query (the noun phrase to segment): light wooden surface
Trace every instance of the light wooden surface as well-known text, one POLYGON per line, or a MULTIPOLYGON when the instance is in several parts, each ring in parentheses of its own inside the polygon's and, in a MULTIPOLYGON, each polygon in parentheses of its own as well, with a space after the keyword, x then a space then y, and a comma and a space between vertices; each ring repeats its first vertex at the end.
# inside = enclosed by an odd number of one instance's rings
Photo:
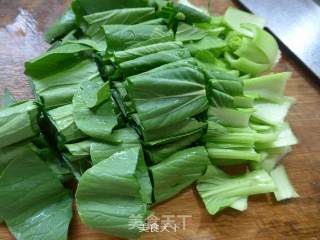
MULTIPOLYGON (((289 176, 301 196, 299 199, 281 203, 276 203, 271 195, 263 195, 251 197, 249 203, 249 209, 243 213, 228 209, 215 216, 209 216, 197 194, 193 188, 188 189, 175 198, 154 208, 155 216, 172 215, 192 215, 192 219, 188 223, 185 231, 179 230, 175 233, 147 233, 143 235, 142 240, 199 240, 247 240, 251 239, 268 240, 313 240, 320 239, 320 87, 316 85, 313 77, 306 72, 290 57, 285 54, 276 71, 293 71, 293 78, 288 82, 287 94, 293 96, 297 99, 297 103, 289 115, 289 119, 297 136, 301 142, 285 160, 289 176)), ((22 99, 31 97, 30 88, 23 74, 23 62, 38 55, 49 46, 43 41, 42 34, 49 25, 63 10, 68 4, 68 0, 0 0, 0 94, 5 87, 9 88, 17 98, 22 99)), ((92 231, 85 227, 76 215, 72 221, 70 235, 71 240, 107 240, 116 239, 92 231)), ((232 3, 226 0, 214 0, 214 12, 221 13, 232 3)), ((13 239, 4 225, 0 225, 0 240, 9 240, 13 239)), ((207 5, 207 1, 197 0, 199 4, 207 5)))

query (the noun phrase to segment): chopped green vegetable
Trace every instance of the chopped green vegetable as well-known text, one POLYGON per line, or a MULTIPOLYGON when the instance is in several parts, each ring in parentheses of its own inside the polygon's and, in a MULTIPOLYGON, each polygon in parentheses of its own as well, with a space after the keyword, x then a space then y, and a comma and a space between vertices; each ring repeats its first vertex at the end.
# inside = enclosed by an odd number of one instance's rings
POLYGON ((75 94, 73 98, 73 115, 76 126, 83 132, 89 136, 101 140, 107 140, 110 136, 114 127, 116 127, 118 123, 117 117, 113 109, 114 103, 112 98, 106 98, 110 95, 108 93, 102 97, 108 99, 101 99, 104 101, 94 108, 89 108, 87 105, 87 100, 85 100, 90 92, 91 94, 91 89, 87 87, 90 83, 83 81, 78 90, 75 94))
POLYGON ((18 239, 36 240, 49 239, 47 240, 62 239, 67 239, 68 228, 72 215, 72 200, 68 191, 65 190, 60 182, 47 165, 40 160, 31 150, 27 145, 24 146, 10 147, 10 151, 14 151, 10 155, 15 157, 7 159, 2 155, 1 162, 8 161, 6 168, 2 172, 0 179, 0 216, 5 221, 11 232, 18 239))
POLYGON ((270 72, 278 62, 281 55, 277 42, 273 36, 263 29, 264 20, 248 13, 230 7, 223 16, 211 16, 206 10, 196 7, 187 0, 172 1, 158 0, 74 0, 64 14, 46 33, 46 40, 53 44, 47 52, 25 64, 25 72, 30 78, 36 101, 17 102, 6 89, 0 107, 0 217, 17 239, 36 240, 67 239, 68 227, 71 216, 72 198, 62 185, 70 186, 70 181, 78 181, 76 192, 76 204, 81 220, 92 229, 123 238, 137 239, 145 229, 145 220, 149 213, 149 207, 173 197, 197 181, 197 189, 211 215, 227 207, 243 211, 247 209, 249 195, 274 192, 277 200, 298 197, 288 178, 283 166, 276 166, 298 141, 285 119, 295 99, 284 95, 287 80, 291 77, 291 72, 274 73, 270 72), (216 166, 221 166, 228 171, 232 165, 240 165, 252 171, 241 175, 228 175, 216 166))
POLYGON ((268 173, 262 170, 254 171, 243 175, 237 176, 230 176, 224 173, 224 172, 213 166, 209 165, 209 166, 204 176, 200 177, 197 183, 197 189, 201 197, 202 198, 209 213, 213 215, 225 208, 232 206, 235 202, 244 197, 251 195, 271 192, 275 190, 276 187, 268 173))
POLYGON ((205 31, 199 28, 184 23, 180 23, 178 26, 176 34, 176 40, 179 41, 184 42, 195 41, 200 40, 207 36, 208 33, 205 31))
POLYGON ((209 161, 208 156, 206 150, 202 147, 195 147, 180 151, 172 155, 168 158, 160 163, 150 168, 154 183, 154 196, 157 203, 165 200, 170 198, 178 193, 190 185, 198 179, 204 172, 209 161))
POLYGON ((155 39, 159 39, 168 37, 168 33, 173 35, 173 33, 168 31, 168 28, 164 25, 156 25, 138 24, 136 25, 105 25, 103 26, 107 41, 108 49, 110 51, 119 51, 124 50, 137 44, 140 42, 144 42, 151 39, 151 38, 155 39))
POLYGON ((185 59, 190 58, 191 56, 189 50, 185 49, 175 49, 173 50, 162 51, 160 52, 151 54, 140 57, 137 58, 129 61, 123 62, 119 65, 121 71, 124 75, 128 76, 144 72, 163 65, 166 64, 179 61, 185 59))
POLYGON ((250 165, 251 168, 256 170, 257 169, 263 169, 269 172, 274 169, 281 159, 285 157, 292 150, 290 146, 286 146, 284 147, 276 148, 272 149, 268 149, 261 152, 263 159, 261 162, 252 162, 250 165))
POLYGON ((252 32, 251 32, 244 28, 242 24, 244 24, 248 23, 253 24, 260 28, 263 28, 265 24, 265 20, 264 19, 259 17, 240 10, 232 7, 229 7, 225 13, 224 18, 225 23, 232 29, 241 33, 247 36, 252 37, 252 32))
POLYGON ((277 188, 274 193, 277 200, 278 201, 284 200, 286 199, 295 198, 299 197, 299 196, 293 187, 288 177, 285 169, 283 165, 280 165, 270 172, 270 174, 277 188))
POLYGON ((70 9, 67 9, 63 14, 49 29, 46 33, 45 36, 45 38, 48 43, 52 43, 53 42, 59 38, 63 37, 76 27, 75 20, 75 16, 74 12, 70 9))
POLYGON ((185 136, 185 137, 173 142, 157 146, 150 147, 145 149, 145 150, 148 154, 151 160, 154 164, 156 164, 163 161, 171 155, 178 151, 183 149, 189 146, 193 143, 200 139, 202 133, 201 131, 195 133, 191 135, 185 136))
POLYGON ((182 42, 169 42, 152 44, 147 46, 143 46, 134 48, 127 49, 123 51, 119 51, 114 53, 115 62, 120 64, 120 63, 138 58, 139 57, 145 56, 145 55, 167 50, 178 49, 182 47, 183 46, 182 42))
POLYGON ((81 132, 75 123, 74 117, 73 114, 73 106, 74 105, 70 104, 57 108, 53 109, 47 112, 47 115, 50 122, 54 128, 54 133, 56 136, 58 142, 62 143, 66 143, 78 141, 83 139, 87 137, 86 136, 82 131, 81 132))
POLYGON ((127 238, 137 238, 141 234, 138 229, 130 229, 129 224, 129 217, 140 215, 141 217, 140 224, 143 224, 144 218, 148 217, 148 207, 147 203, 150 203, 151 195, 151 186, 147 170, 141 152, 140 148, 132 148, 116 154, 95 165, 84 174, 80 180, 76 195, 77 203, 77 207, 82 221, 94 229, 120 237, 127 238))
POLYGON ((91 79, 99 75, 98 68, 95 62, 91 59, 84 59, 83 52, 93 50, 90 46, 82 44, 71 43, 67 43, 47 52, 47 53, 42 56, 25 64, 26 70, 26 74, 30 76, 32 79, 36 93, 42 101, 46 109, 62 106, 72 102, 72 98, 78 87, 80 82, 91 79))
POLYGON ((285 118, 288 113, 289 110, 296 100, 290 97, 284 97, 283 101, 280 103, 276 103, 260 100, 255 101, 254 106, 253 106, 255 111, 252 115, 252 118, 264 124, 268 124, 273 125, 275 126, 283 123, 285 118))
POLYGON ((129 77, 127 80, 127 90, 136 108, 138 117, 143 129, 148 130, 157 129, 171 125, 198 114, 207 109, 208 105, 205 89, 205 79, 203 74, 194 66, 189 66, 163 71, 162 70, 149 72, 129 77), (157 88, 153 88, 156 84, 157 88))
POLYGON ((39 134, 39 129, 37 119, 38 121, 39 111, 38 107, 36 103, 32 101, 28 101, 24 102, 20 102, 7 108, 0 109, 0 148, 2 148, 31 138, 39 134))

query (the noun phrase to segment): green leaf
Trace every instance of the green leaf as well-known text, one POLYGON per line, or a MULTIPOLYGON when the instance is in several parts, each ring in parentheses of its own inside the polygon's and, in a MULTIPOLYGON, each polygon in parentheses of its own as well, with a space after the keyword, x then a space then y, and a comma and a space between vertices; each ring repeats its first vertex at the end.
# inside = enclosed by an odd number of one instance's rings
POLYGON ((65 144, 65 147, 68 152, 70 155, 69 157, 68 155, 68 160, 72 162, 81 159, 86 158, 86 159, 90 157, 90 151, 91 145, 95 143, 96 141, 89 139, 90 140, 85 140, 80 142, 68 144, 65 144))
POLYGON ((119 67, 120 67, 121 72, 126 76, 128 76, 144 72, 163 65, 166 64, 179 61, 185 59, 190 58, 191 56, 189 50, 185 49, 176 49, 172 50, 162 51, 160 52, 151 54, 140 57, 137 58, 132 60, 120 63, 119 67))
POLYGON ((111 25, 115 24, 120 25, 132 25, 137 24, 154 19, 155 17, 155 10, 152 8, 126 8, 122 9, 117 9, 105 11, 101 11, 101 10, 97 13, 91 14, 83 17, 86 23, 85 32, 87 35, 92 37, 98 33, 103 25, 111 25))
POLYGON ((192 42, 184 44, 185 47, 188 48, 193 55, 200 51, 212 50, 221 49, 225 47, 226 47, 226 42, 222 39, 218 37, 214 36, 207 36, 196 42, 192 42))
POLYGON ((235 74, 239 75, 238 71, 230 68, 225 60, 217 58, 214 52, 215 51, 206 50, 202 50, 204 51, 199 51, 195 53, 195 57, 198 61, 198 65, 204 70, 209 73, 210 71, 219 72, 226 72, 234 75, 235 74))
POLYGON ((136 44, 150 40, 151 38, 156 39, 160 39, 167 36, 168 34, 172 34, 172 32, 169 32, 167 27, 163 25, 153 25, 140 24, 136 25, 104 25, 103 28, 106 35, 107 43, 108 47, 108 51, 119 51, 124 50, 136 44))
POLYGON ((147 1, 141 0, 130 0, 132 1, 122 0, 115 1, 111 0, 75 0, 75 2, 77 2, 84 12, 86 16, 87 15, 91 13, 100 12, 114 9, 133 8, 142 7, 146 7, 147 5, 147 1))
POLYGON ((144 143, 151 146, 164 144, 173 142, 191 135, 198 133, 202 133, 206 125, 206 123, 200 122, 194 119, 186 119, 176 124, 165 127, 147 131, 143 130, 142 134, 144 139, 144 143))
POLYGON ((145 46, 152 45, 160 43, 171 42, 175 40, 174 36, 174 32, 171 30, 168 31, 158 36, 152 36, 147 40, 138 42, 130 46, 129 48, 134 49, 132 48, 137 48, 145 46))
POLYGON ((129 226, 130 218, 139 215, 141 218, 139 222, 141 226, 148 214, 148 204, 151 199, 151 185, 146 166, 144 162, 142 153, 140 148, 132 148, 114 155, 109 158, 97 164, 90 169, 81 177, 76 194, 77 203, 77 207, 82 221, 93 229, 120 237, 134 239, 138 238, 140 234, 139 229, 129 226))
POLYGON ((84 157, 84 158, 75 159, 74 156, 73 156, 68 153, 62 153, 62 156, 66 164, 67 164, 76 180, 79 181, 80 181, 81 176, 90 168, 92 167, 92 165, 89 159, 84 157))
POLYGON ((110 136, 114 127, 116 127, 118 123, 117 117, 114 111, 114 106, 113 99, 109 98, 94 108, 88 108, 86 102, 85 98, 87 98, 87 92, 85 88, 87 84, 86 82, 82 82, 79 89, 75 94, 73 98, 73 114, 76 125, 80 130, 89 136, 96 139, 102 140, 107 140, 110 136))
POLYGON ((299 196, 300 195, 296 192, 289 179, 284 166, 280 165, 270 172, 270 174, 277 188, 274 193, 277 201, 280 201, 292 198, 298 198, 299 196))
POLYGON ((162 201, 166 200, 174 196, 190 185, 198 179, 204 172, 209 161, 207 153, 204 147, 195 147, 193 148, 185 149, 176 153, 172 155, 168 158, 160 163, 149 168, 152 174, 154 183, 154 189, 155 201, 158 203, 162 201))
POLYGON ((76 27, 75 20, 75 15, 73 11, 69 8, 63 13, 63 14, 56 22, 52 24, 48 30, 45 35, 45 40, 49 43, 51 43, 60 38, 64 36, 71 31, 76 27))
POLYGON ((97 106, 101 104, 101 103, 109 98, 110 98, 111 93, 110 92, 109 84, 108 82, 104 83, 100 76, 94 78, 87 81, 82 82, 81 87, 83 91, 83 96, 82 96, 85 103, 88 108, 92 108, 97 106))
POLYGON ((173 3, 174 8, 177 13, 183 13, 183 14, 185 18, 184 20, 189 23, 197 23, 210 22, 211 18, 211 17, 202 11, 198 11, 200 10, 195 7, 194 8, 191 4, 185 5, 187 4, 177 3, 173 3))
POLYGON ((30 148, 39 156, 41 160, 47 164, 51 170, 60 181, 60 182, 65 183, 71 180, 72 179, 72 175, 70 170, 65 162, 61 159, 59 154, 57 153, 53 147, 49 145, 45 136, 41 133, 40 134, 40 135, 32 141, 32 144, 30 144, 30 148))
POLYGON ((31 77, 37 94, 40 98, 45 106, 46 109, 57 107, 68 104, 72 102, 72 98, 80 82, 87 80, 99 75, 98 68, 94 60, 85 59, 88 57, 83 56, 84 52, 90 51, 94 50, 90 45, 77 42, 79 43, 67 43, 56 48, 48 52, 36 59, 26 63, 26 74, 31 77))
POLYGON ((36 79, 43 78, 47 76, 60 71, 69 67, 74 64, 74 61, 78 60, 80 54, 86 51, 91 50, 91 47, 83 44, 67 43, 54 48, 40 56, 32 60, 25 63, 25 73, 29 76, 36 79))
POLYGON ((101 161, 106 159, 107 158, 108 158, 115 153, 124 151, 128 149, 129 148, 140 146, 140 142, 139 137, 135 131, 133 129, 129 128, 124 128, 122 129, 114 130, 111 137, 111 141, 107 143, 97 142, 92 142, 91 146, 90 147, 90 154, 92 162, 94 165, 101 161))
POLYGON ((202 39, 208 35, 208 32, 194 26, 187 24, 180 22, 182 23, 179 23, 176 34, 176 41, 186 42, 193 41, 197 41, 202 39))
POLYGON ((163 161, 171 155, 178 151, 190 146, 193 143, 200 139, 202 132, 196 132, 196 133, 184 137, 174 142, 152 147, 146 148, 145 149, 151 161, 155 164, 159 163, 163 161))
POLYGON ((128 149, 133 148, 139 147, 141 145, 138 143, 128 143, 116 144, 102 143, 98 143, 98 142, 92 144, 90 150, 90 154, 93 166, 104 160, 112 156, 113 154, 128 150, 128 149))
POLYGON ((0 109, 0 148, 8 146, 33 137, 38 135, 39 131, 38 122, 38 117, 39 113, 38 106, 32 101, 28 101, 26 102, 21 102, 14 105, 10 107, 0 109))
POLYGON ((46 113, 48 118, 50 122, 54 128, 54 134, 58 143, 61 144, 78 141, 83 139, 87 137, 77 126, 73 115, 73 106, 74 105, 70 104, 57 108, 51 110, 46 113))
POLYGON ((136 58, 144 56, 148 54, 156 53, 162 51, 176 49, 182 48, 183 46, 182 42, 167 42, 163 43, 158 43, 146 46, 137 47, 137 48, 128 49, 123 51, 114 52, 115 62, 119 64, 126 61, 132 60, 136 58))
POLYGON ((205 175, 200 178, 197 183, 197 189, 209 213, 213 215, 225 208, 232 206, 235 202, 244 197, 257 194, 266 193, 274 191, 276 188, 271 178, 268 173, 263 170, 259 170, 248 173, 243 175, 237 176, 230 176, 226 174, 221 170, 211 165, 209 165, 205 174, 205 175))
POLYGON ((72 201, 69 195, 69 192, 65 190, 59 180, 51 171, 48 166, 44 163, 32 152, 30 148, 27 146, 12 147, 11 149, 17 155, 10 162, 3 171, 0 178, 0 215, 5 221, 11 232, 17 239, 36 240, 49 239, 47 240, 63 239, 67 239, 68 229, 72 214, 72 201))
MULTIPOLYGON (((229 77, 224 77, 227 79, 223 79, 224 76, 221 74, 217 74, 211 71, 207 74, 211 77, 213 76, 218 78, 209 80, 209 83, 207 93, 208 97, 211 101, 214 106, 219 107, 228 107, 232 108, 239 104, 239 103, 235 97, 244 97, 243 94, 243 83, 240 79, 233 76, 229 77)), ((225 74, 223 75, 227 75, 229 74, 225 74)), ((245 106, 248 104, 244 104, 245 106)))
MULTIPOLYGON (((105 51, 104 45, 103 47, 97 40, 97 39, 82 38, 80 39, 65 40, 65 44, 71 43, 74 44, 81 44, 90 47, 94 50, 100 52, 105 51)), ((103 39, 105 43, 105 39, 103 37, 103 39)))
POLYGON ((205 90, 205 76, 194 66, 187 66, 174 69, 162 70, 154 70, 127 78, 127 91, 136 108, 138 117, 143 129, 148 130, 157 129, 175 124, 200 113, 204 111, 208 108, 208 102, 205 90))

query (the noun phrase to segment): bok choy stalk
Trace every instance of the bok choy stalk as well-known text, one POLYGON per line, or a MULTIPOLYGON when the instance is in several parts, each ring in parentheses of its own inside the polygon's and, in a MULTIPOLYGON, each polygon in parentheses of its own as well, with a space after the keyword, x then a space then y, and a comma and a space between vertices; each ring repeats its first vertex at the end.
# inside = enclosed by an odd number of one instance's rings
POLYGON ((295 190, 290 181, 288 177, 284 166, 282 165, 280 165, 276 167, 276 168, 272 170, 270 174, 274 182, 277 187, 277 189, 274 193, 277 201, 280 201, 292 198, 296 198, 300 196, 298 194, 295 190))
POLYGON ((284 93, 287 81, 291 76, 291 72, 283 72, 281 73, 280 73, 265 75, 258 77, 244 80, 244 90, 245 94, 252 96, 256 98, 267 100, 273 102, 279 102, 283 101, 284 93))
MULTIPOLYGON (((244 73, 255 75, 266 71, 271 70, 278 61, 280 57, 280 51, 277 43, 273 36, 261 28, 260 23, 256 24, 252 23, 239 22, 232 25, 240 35, 229 33, 231 37, 228 40, 229 45, 232 50, 225 52, 225 57, 232 67, 233 67, 244 73), (250 35, 248 36, 242 36, 241 34, 250 35), (235 45, 235 41, 237 44, 235 45)), ((227 11, 225 17, 230 24, 228 20, 230 12, 227 11)), ((246 16, 241 20, 246 21, 251 19, 246 16)))
POLYGON ((276 187, 272 179, 268 173, 263 170, 259 170, 248 173, 243 175, 237 176, 230 176, 225 173, 221 170, 211 165, 209 165, 205 174, 201 177, 199 179, 197 183, 197 189, 201 197, 202 198, 209 213, 213 215, 223 209, 227 207, 234 206, 234 203, 240 199, 251 195, 272 192, 276 190, 276 187))
POLYGON ((244 24, 250 23, 262 29, 263 28, 265 24, 265 20, 264 19, 259 17, 240 10, 235 8, 229 7, 231 8, 228 8, 224 15, 224 19, 223 17, 224 22, 227 26, 233 30, 238 32, 246 36, 251 37, 253 36, 252 32, 243 27, 243 23, 244 24))
POLYGON ((25 101, 27 102, 22 102, 14 104, 9 107, 0 109, 0 148, 2 148, 34 137, 38 135, 39 133, 38 121, 39 113, 38 105, 33 101, 25 101))
POLYGON ((83 222, 93 229, 124 238, 138 238, 141 233, 138 228, 130 228, 129 223, 130 216, 141 216, 140 224, 142 225, 149 213, 147 204, 151 203, 151 195, 152 189, 146 165, 145 164, 141 148, 131 148, 121 152, 114 154, 110 157, 98 163, 84 173, 80 180, 76 194, 77 206, 80 216, 83 222))
POLYGON ((290 146, 285 146, 283 147, 271 149, 265 149, 261 151, 259 151, 262 156, 262 161, 258 162, 250 162, 250 165, 249 165, 252 170, 263 169, 269 172, 275 168, 280 161, 282 159, 288 154, 290 153, 292 149, 291 148, 290 146))
POLYGON ((1 150, 5 154, 1 154, 1 164, 5 164, 0 177, 0 217, 5 221, 11 232, 17 239, 35 240, 39 239, 67 239, 69 225, 72 215, 72 200, 68 191, 64 189, 59 180, 45 163, 33 152, 28 144, 12 146, 1 150))
POLYGON ((172 197, 184 189, 189 186, 194 182, 205 172, 208 162, 209 162, 208 155, 204 147, 193 147, 176 152, 165 160, 158 164, 150 167, 154 185, 154 196, 156 203, 166 200, 172 197))
POLYGON ((283 123, 285 118, 295 101, 295 99, 290 97, 284 97, 282 102, 278 103, 271 102, 264 100, 256 100, 253 107, 255 111, 254 112, 251 117, 255 122, 259 122, 260 123, 269 125, 276 126, 283 123))

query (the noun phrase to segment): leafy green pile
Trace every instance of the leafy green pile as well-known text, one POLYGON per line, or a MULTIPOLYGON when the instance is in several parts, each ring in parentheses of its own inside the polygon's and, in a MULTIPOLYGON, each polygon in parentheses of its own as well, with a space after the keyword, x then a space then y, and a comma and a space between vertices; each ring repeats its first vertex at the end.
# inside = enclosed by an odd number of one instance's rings
POLYGON ((276 40, 263 29, 264 23, 263 19, 230 7, 223 16, 213 17, 189 5, 158 0, 151 1, 135 0, 73 0, 71 8, 47 31, 46 38, 53 45, 46 53, 25 64, 25 73, 31 80, 36 99, 17 103, 6 89, 0 111, 0 216, 17 239, 26 240, 47 239, 67 239, 68 226, 72 215, 72 196, 69 182, 75 179, 78 183, 75 194, 77 210, 83 222, 91 228, 123 238, 137 239, 142 232, 129 226, 130 216, 142 216, 138 224, 143 225, 151 207, 174 196, 194 183, 209 213, 214 214, 227 207, 244 211, 247 207, 247 200, 250 195, 273 192, 278 201, 298 196, 288 179, 284 166, 277 163, 292 150, 290 146, 298 142, 285 118, 295 99, 284 95, 286 83, 291 76, 289 72, 277 73, 270 72, 279 60, 280 53, 276 40), (233 165, 243 165, 247 169, 238 175, 230 175, 222 171, 233 165))

